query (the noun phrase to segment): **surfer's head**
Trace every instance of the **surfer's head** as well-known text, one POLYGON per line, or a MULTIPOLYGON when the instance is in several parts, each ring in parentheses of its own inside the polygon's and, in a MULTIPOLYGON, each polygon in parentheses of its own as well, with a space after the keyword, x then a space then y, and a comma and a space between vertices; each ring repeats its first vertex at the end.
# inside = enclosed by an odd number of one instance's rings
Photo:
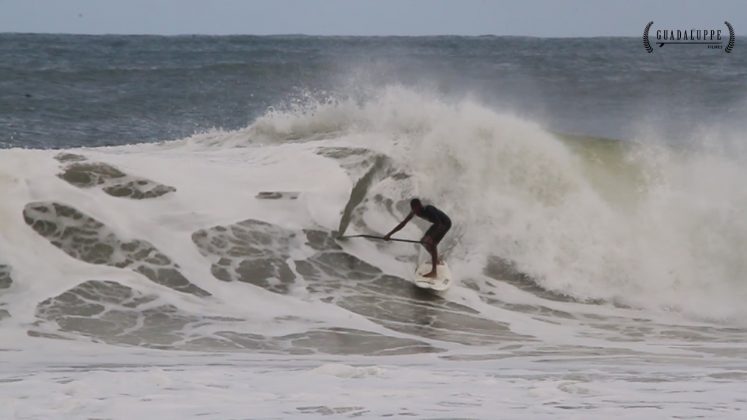
POLYGON ((410 201, 410 205, 412 210, 415 214, 419 214, 422 209, 423 208, 422 203, 418 198, 414 198, 410 201))

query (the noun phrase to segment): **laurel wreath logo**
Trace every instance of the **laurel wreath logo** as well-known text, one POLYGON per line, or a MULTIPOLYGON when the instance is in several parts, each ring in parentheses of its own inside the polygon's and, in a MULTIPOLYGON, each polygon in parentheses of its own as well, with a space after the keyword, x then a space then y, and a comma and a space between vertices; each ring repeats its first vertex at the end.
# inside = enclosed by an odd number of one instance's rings
MULTIPOLYGON (((731 53, 734 47, 736 38, 734 30, 732 25, 727 21, 724 22, 727 27, 729 31, 729 40, 724 50, 727 53, 731 53)), ((643 43, 644 47, 648 53, 652 53, 653 49, 650 43, 649 36, 648 36, 650 29, 654 22, 650 21, 645 27, 643 33, 643 43)), ((660 45, 660 47, 664 45, 663 41, 660 45)))
POLYGON ((650 44, 648 34, 650 27, 652 26, 654 22, 650 21, 646 26, 643 33, 643 44, 645 48, 648 53, 652 53, 653 49, 650 44))
POLYGON ((731 53, 735 43, 735 33, 733 28, 731 24, 727 21, 724 22, 729 30, 730 38, 729 36, 729 41, 727 45, 724 50, 727 53, 731 53))

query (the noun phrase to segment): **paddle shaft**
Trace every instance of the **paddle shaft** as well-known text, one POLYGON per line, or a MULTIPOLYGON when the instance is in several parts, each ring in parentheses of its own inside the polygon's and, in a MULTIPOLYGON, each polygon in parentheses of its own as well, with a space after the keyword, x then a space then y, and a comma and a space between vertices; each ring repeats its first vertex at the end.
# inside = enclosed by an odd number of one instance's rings
MULTIPOLYGON (((341 239, 354 238, 359 237, 371 239, 386 240, 384 237, 369 235, 362 234, 360 235, 344 236, 339 239, 341 239)), ((390 238, 389 241, 394 241, 412 243, 420 244, 421 242, 419 241, 406 239, 390 238)))

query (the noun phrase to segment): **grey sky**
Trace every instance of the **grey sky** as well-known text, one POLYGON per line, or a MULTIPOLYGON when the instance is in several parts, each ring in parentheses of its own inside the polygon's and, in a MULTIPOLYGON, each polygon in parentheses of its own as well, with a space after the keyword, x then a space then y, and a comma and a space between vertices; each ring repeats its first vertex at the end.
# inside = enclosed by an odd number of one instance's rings
POLYGON ((679 29, 702 28, 723 28, 723 21, 728 20, 740 35, 747 34, 747 0, 725 0, 714 2, 695 0, 565 0, 525 0, 503 1, 477 0, 213 0, 0 0, 0 32, 30 32, 100 34, 105 33, 128 34, 303 34, 326 35, 424 35, 443 34, 476 35, 485 34, 553 37, 586 36, 640 36, 646 23, 652 19, 657 26, 679 29))

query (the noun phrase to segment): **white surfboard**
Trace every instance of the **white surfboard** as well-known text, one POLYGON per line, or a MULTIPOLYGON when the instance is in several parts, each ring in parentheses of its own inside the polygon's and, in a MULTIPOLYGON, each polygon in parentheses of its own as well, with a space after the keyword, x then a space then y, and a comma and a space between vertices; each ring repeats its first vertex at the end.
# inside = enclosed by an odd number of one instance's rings
POLYGON ((437 291, 444 291, 448 289, 453 282, 451 273, 447 264, 444 262, 437 266, 437 277, 431 278, 422 276, 431 271, 432 266, 430 262, 424 262, 418 266, 414 275, 414 281, 416 286, 421 288, 434 290, 437 291))

